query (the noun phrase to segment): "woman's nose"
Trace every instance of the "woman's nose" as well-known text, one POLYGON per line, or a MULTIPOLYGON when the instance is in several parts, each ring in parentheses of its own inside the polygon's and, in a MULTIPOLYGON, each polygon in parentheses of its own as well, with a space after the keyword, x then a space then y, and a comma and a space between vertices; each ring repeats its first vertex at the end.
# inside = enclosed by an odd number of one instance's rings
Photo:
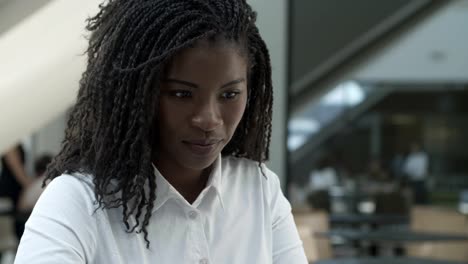
POLYGON ((194 126, 206 132, 208 131, 212 131, 223 125, 223 121, 220 112, 219 107, 216 102, 204 102, 199 104, 196 108, 196 110, 193 115, 191 121, 194 126))

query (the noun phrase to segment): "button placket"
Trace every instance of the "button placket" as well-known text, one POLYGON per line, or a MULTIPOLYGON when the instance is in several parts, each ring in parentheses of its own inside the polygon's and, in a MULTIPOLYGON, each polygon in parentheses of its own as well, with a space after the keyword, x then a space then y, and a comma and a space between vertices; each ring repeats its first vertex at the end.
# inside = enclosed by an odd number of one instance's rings
POLYGON ((205 235, 203 229, 202 213, 193 208, 186 213, 188 218, 192 221, 191 228, 191 232, 195 241, 196 241, 195 245, 198 257, 198 264, 210 264, 209 257, 209 251, 207 247, 207 243, 205 235))
POLYGON ((198 214, 196 211, 190 211, 188 214, 188 215, 191 220, 195 220, 197 218, 198 214))

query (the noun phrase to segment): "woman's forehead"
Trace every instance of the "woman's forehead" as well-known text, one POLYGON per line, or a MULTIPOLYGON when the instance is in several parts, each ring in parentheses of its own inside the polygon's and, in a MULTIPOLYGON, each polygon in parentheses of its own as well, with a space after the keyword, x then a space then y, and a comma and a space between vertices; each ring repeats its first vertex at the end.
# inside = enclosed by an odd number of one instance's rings
POLYGON ((182 74, 190 73, 194 71, 199 72, 204 70, 204 68, 209 69, 213 74, 222 72, 223 71, 245 71, 247 64, 247 59, 238 52, 236 47, 232 45, 213 44, 208 41, 202 41, 192 47, 182 50, 174 56, 168 66, 166 73, 170 75, 177 73, 182 74))

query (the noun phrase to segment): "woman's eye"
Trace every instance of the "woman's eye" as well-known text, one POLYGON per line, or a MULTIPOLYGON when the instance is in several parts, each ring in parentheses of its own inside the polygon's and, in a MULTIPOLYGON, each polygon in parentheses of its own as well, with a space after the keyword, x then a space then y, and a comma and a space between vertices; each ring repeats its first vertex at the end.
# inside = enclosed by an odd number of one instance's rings
POLYGON ((192 96, 192 93, 190 91, 186 91, 180 90, 182 91, 172 91, 171 90, 170 95, 178 98, 188 98, 192 96))
POLYGON ((239 93, 240 95, 240 92, 224 92, 222 95, 223 99, 232 99, 236 98, 239 93))

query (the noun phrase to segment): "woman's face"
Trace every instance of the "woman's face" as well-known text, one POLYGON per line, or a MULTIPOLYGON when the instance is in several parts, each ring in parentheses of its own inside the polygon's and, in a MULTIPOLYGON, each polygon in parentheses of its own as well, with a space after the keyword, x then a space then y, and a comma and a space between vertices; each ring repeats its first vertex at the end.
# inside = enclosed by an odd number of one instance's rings
POLYGON ((243 115, 246 106, 247 96, 247 59, 239 53, 238 49, 229 44, 211 43, 207 41, 201 41, 194 47, 183 50, 172 60, 160 85, 161 89, 159 106, 157 117, 159 131, 157 163, 182 168, 196 170, 203 170, 212 164, 232 137, 243 115))

